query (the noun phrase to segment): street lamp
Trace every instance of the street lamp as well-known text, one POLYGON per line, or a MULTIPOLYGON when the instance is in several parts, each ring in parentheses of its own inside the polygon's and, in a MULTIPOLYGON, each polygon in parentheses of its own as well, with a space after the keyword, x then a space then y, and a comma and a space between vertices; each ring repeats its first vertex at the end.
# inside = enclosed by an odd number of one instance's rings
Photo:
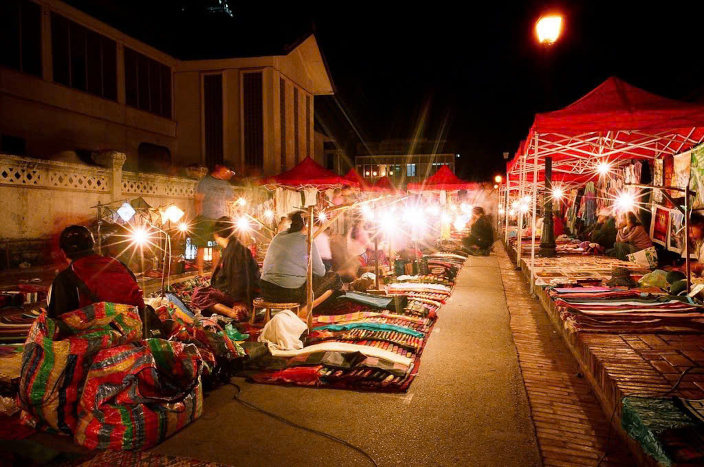
POLYGON ((540 17, 536 24, 535 29, 539 44, 551 45, 555 43, 559 38, 562 31, 563 19, 561 15, 557 14, 551 14, 540 17))

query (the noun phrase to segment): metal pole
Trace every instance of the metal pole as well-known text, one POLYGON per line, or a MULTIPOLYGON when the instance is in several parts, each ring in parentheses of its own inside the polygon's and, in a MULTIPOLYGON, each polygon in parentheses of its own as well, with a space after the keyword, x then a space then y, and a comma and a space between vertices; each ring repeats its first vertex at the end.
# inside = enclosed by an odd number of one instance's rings
POLYGON ((306 319, 309 331, 312 327, 313 292, 313 274, 312 255, 314 236, 313 238, 314 220, 314 206, 308 206, 308 224, 307 243, 308 253, 307 276, 307 288, 306 286, 307 300, 306 319))
POLYGON ((542 257, 556 257, 556 248, 554 236, 553 209, 551 194, 552 194, 552 184, 551 180, 552 172, 552 157, 545 157, 545 188, 543 232, 541 239, 539 255, 542 257))
POLYGON ((534 155, 533 162, 534 160, 533 179, 533 192, 532 221, 531 250, 530 273, 530 290, 534 294, 535 276, 534 272, 535 266, 535 245, 536 231, 537 209, 538 166, 538 138, 536 133, 534 143, 534 155))
MULTIPOLYGON (((526 173, 525 161, 520 165, 521 173, 519 187, 519 208, 517 228, 517 237, 516 260, 516 265, 517 269, 521 269, 522 230, 523 218, 523 212, 521 204, 523 199, 524 193, 524 189, 525 177, 526 173)), ((518 162, 520 163, 524 155, 519 155, 520 158, 518 162)))
POLYGON ((379 271, 378 250, 378 233, 379 235, 378 223, 376 220, 375 223, 374 248, 375 258, 375 290, 379 290, 379 271))
POLYGON ((506 190, 504 210, 505 220, 504 241, 508 244, 508 237, 509 215, 509 209, 510 209, 509 205, 510 199, 510 182, 508 170, 507 169, 506 176, 506 190))

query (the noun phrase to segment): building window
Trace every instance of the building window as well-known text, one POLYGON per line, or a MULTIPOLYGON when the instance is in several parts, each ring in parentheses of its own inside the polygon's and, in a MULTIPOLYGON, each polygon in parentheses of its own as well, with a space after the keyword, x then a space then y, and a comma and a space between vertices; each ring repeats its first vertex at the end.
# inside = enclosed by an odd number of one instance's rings
POLYGON ((287 146, 286 133, 286 88, 285 81, 282 77, 280 80, 280 128, 281 126, 280 135, 281 135, 280 142, 280 170, 282 173, 286 171, 287 146))
POLYGON ((138 167, 140 172, 162 173, 166 173, 172 164, 171 154, 169 148, 159 145, 148 143, 141 143, 138 148, 138 167))
POLYGON ((311 100, 310 95, 306 95, 306 154, 308 157, 312 156, 310 150, 311 128, 311 100))
POLYGON ((262 75, 261 71, 252 73, 245 73, 243 80, 243 102, 244 124, 244 146, 245 166, 255 168, 263 169, 263 98, 262 75))
POLYGON ((30 1, 8 0, 1 0, 0 5, 0 65, 4 66, 37 76, 41 76, 42 71, 41 60, 41 9, 39 5, 30 1))
POLYGON ((335 170, 335 154, 329 153, 327 154, 326 155, 326 169, 333 171, 335 170))
POLYGON ((224 161, 224 152, 223 139, 224 135, 223 120, 223 97, 222 74, 210 74, 203 76, 203 101, 204 123, 205 161, 206 166, 212 170, 215 165, 222 165, 224 161))
POLYGON ((416 164, 407 164, 406 167, 406 176, 410 177, 415 176, 416 176, 416 164))
POLYGON ((299 93, 298 88, 294 88, 293 110, 294 124, 294 140, 295 144, 294 149, 294 158, 295 164, 298 164, 300 159, 299 136, 299 93))
POLYGON ((53 76, 55 82, 111 100, 117 100, 116 42, 82 26, 55 13, 51 13, 51 22, 53 76))
POLYGON ((131 106, 166 118, 171 118, 171 106, 172 102, 171 91, 171 71, 170 67, 126 47, 124 51, 125 77, 125 93, 126 103, 131 106))

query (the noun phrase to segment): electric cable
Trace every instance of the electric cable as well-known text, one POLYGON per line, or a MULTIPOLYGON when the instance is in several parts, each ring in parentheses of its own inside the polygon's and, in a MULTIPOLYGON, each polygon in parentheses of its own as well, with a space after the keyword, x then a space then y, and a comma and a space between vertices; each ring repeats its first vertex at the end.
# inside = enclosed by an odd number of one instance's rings
POLYGON ((342 439, 330 434, 311 428, 300 425, 274 413, 268 411, 240 398, 240 395, 242 391, 240 386, 230 380, 227 384, 234 386, 237 390, 234 396, 234 399, 246 407, 264 414, 292 427, 307 431, 333 441, 351 449, 361 454, 371 462, 376 467, 378 467, 378 465, 371 455, 362 449, 342 439))
MULTIPOLYGON (((704 369, 702 366, 692 366, 694 367, 689 367, 682 372, 673 386, 665 392, 643 396, 634 396, 637 397, 645 398, 660 397, 664 397, 676 390, 679 386, 687 374, 696 369, 704 369)), ((604 453, 599 459, 595 467, 599 467, 606 457, 609 451, 612 428, 612 424, 618 405, 615 403, 609 422, 606 445, 604 453)))

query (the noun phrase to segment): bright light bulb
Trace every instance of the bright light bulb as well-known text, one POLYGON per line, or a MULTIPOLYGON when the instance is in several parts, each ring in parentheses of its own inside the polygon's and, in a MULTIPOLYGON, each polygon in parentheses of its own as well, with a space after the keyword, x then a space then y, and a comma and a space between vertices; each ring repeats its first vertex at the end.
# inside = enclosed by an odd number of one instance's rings
POLYGON ((499 208, 499 214, 503 215, 504 213, 505 215, 505 209, 503 208, 499 208))
POLYGON ((236 224, 237 229, 241 231, 245 231, 249 230, 250 226, 249 220, 245 217, 241 217, 237 219, 236 224))
POLYGON ((373 210, 372 210, 370 206, 366 204, 362 206, 361 211, 365 219, 369 220, 373 220, 375 216, 375 214, 373 210))
POLYGON ((466 220, 459 216, 455 219, 453 225, 456 231, 460 231, 464 229, 466 226, 466 220))
POLYGON ((502 176, 500 175, 496 175, 494 178, 495 183, 499 184, 500 183, 502 182, 502 176))
POLYGON ((164 217, 168 220, 175 223, 179 221, 184 215, 184 211, 174 205, 170 205, 164 212, 164 217))
POLYGON ((635 197, 633 193, 623 191, 617 197, 615 201, 615 205, 618 210, 623 211, 631 211, 635 205, 635 197))
POLYGON ((242 197, 239 197, 236 203, 237 205, 242 207, 246 205, 247 203, 246 199, 242 197))
POLYGON ((600 175, 606 175, 611 169, 611 164, 607 162, 600 162, 597 166, 597 170, 600 175))
POLYGON ((553 188, 552 191, 552 197, 557 200, 561 200, 564 195, 564 191, 560 188, 559 187, 557 188, 553 188))
POLYGON ((530 207, 526 204, 522 204, 520 207, 520 211, 524 213, 528 212, 529 208, 530 207))
POLYGON ((133 240, 136 244, 141 246, 147 243, 149 239, 149 234, 147 230, 143 227, 138 227, 133 230, 132 235, 133 240))
POLYGON ((517 209, 520 205, 520 202, 518 200, 514 200, 511 205, 513 209, 517 209))
POLYGON ((496 183, 494 186, 494 189, 498 189, 499 187, 498 183, 497 185, 496 183))
POLYGON ((550 45, 557 41, 561 33, 563 20, 561 16, 557 15, 548 15, 540 18, 536 24, 536 34, 537 34, 539 43, 550 45))
POLYGON ((528 195, 527 195, 522 198, 522 202, 525 204, 527 204, 531 202, 531 197, 528 195))
POLYGON ((264 211, 263 215, 265 219, 266 220, 270 222, 271 221, 274 219, 274 211, 270 209, 268 209, 264 211))
POLYGON ((514 210, 513 208, 509 210, 509 214, 510 216, 514 216, 516 213, 515 208, 514 210))
POLYGON ((328 218, 327 214, 323 211, 321 211, 318 215, 319 220, 323 222, 325 222, 328 218))
POLYGON ((184 222, 181 222, 178 227, 178 230, 183 233, 186 233, 189 229, 188 224, 184 222))

